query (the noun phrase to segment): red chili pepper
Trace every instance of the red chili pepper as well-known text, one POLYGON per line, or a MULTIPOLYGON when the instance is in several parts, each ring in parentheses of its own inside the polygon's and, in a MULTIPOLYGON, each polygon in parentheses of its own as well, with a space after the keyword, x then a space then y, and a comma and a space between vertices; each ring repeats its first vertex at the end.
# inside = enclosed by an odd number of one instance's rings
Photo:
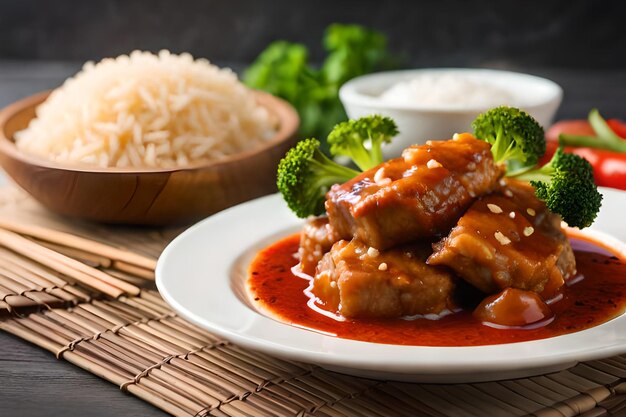
MULTIPOLYGON (((574 147, 566 146, 564 151, 576 154, 585 158, 590 162, 594 169, 594 177, 597 185, 626 190, 626 153, 615 152, 601 149, 586 147, 574 147)), ((558 136, 563 133, 577 135, 595 136, 595 133, 587 120, 567 120, 555 123, 546 133, 547 145, 546 153, 540 162, 542 164, 548 162, 558 147, 558 136)), ((626 123, 615 119, 611 119, 606 122, 616 134, 626 140, 626 123)))

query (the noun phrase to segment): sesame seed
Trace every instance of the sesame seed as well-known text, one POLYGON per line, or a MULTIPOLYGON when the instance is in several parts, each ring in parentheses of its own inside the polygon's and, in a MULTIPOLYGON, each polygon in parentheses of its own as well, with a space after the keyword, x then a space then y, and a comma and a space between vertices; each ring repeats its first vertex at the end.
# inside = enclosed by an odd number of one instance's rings
POLYGON ((335 281, 331 281, 330 283, 330 287, 332 288, 336 288, 337 286, 337 285, 335 281))
POLYGON ((469 193, 470 197, 474 198, 476 197, 476 193, 474 191, 470 190, 469 192, 468 190, 468 195, 469 193))
POLYGON ((516 217, 516 213, 512 211, 509 213, 509 217, 512 219, 514 219, 516 217))
POLYGON ((499 214, 503 212, 503 211, 499 205, 489 203, 487 206, 491 212, 495 214, 499 214))
POLYGON ((375 248, 371 247, 369 247, 367 251, 367 254, 371 257, 377 257, 379 255, 379 251, 375 248))
POLYGON ((376 184, 382 186, 387 185, 392 182, 390 178, 386 177, 385 176, 385 169, 386 168, 382 167, 381 168, 377 170, 374 176, 374 180, 376 184))
POLYGON ((505 196, 509 197, 513 197, 513 193, 509 190, 508 189, 504 191, 505 196))
POLYGON ((381 167, 381 168, 377 170, 374 176, 375 181, 377 181, 380 179, 384 178, 384 172, 385 168, 383 167, 381 167))
POLYGON ((511 242, 512 241, 499 231, 498 231, 494 233, 494 236, 498 242, 502 245, 507 245, 511 243, 511 242))
POLYGON ((388 265, 387 264, 383 262, 384 263, 379 264, 378 268, 380 271, 384 271, 388 269, 388 265))
POLYGON ((431 159, 426 164, 429 169, 440 167, 442 167, 441 162, 440 164, 437 160, 431 159))
POLYGON ((454 140, 458 140, 460 139, 460 135, 457 133, 455 133, 452 138, 454 140))
POLYGON ((500 179, 499 182, 500 186, 504 186, 506 185, 506 181, 504 179, 500 179))
POLYGON ((533 234, 534 230, 534 228, 532 227, 525 227, 523 231, 524 236, 528 237, 533 234))
POLYGON ((526 212, 531 216, 535 216, 536 215, 536 211, 535 210, 531 208, 527 208, 526 212))

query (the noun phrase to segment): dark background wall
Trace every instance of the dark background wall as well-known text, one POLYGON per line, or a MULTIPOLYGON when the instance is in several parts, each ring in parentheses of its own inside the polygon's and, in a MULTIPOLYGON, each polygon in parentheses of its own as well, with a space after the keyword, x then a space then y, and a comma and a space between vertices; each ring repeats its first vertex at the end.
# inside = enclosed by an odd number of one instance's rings
POLYGON ((556 0, 534 1, 453 1, 449 0, 429 1, 314 0, 308 1, 282 0, 111 0, 105 1, 71 0, 0 0, 0 60, 19 59, 85 60, 117 55, 135 49, 187 51, 219 63, 251 61, 270 41, 281 38, 304 43, 311 47, 314 60, 322 56, 320 41, 324 27, 333 22, 360 23, 385 32, 393 50, 406 56, 409 66, 460 66, 626 68, 626 1, 578 1, 556 0))

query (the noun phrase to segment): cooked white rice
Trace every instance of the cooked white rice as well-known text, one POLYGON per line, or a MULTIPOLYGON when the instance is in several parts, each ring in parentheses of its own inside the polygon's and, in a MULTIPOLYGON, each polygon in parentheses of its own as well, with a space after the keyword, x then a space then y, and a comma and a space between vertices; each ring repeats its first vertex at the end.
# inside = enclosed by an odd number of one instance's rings
POLYGON ((239 82, 236 75, 230 69, 221 69, 202 59, 194 60, 190 54, 175 55, 163 50, 157 55, 147 52, 137 51, 95 64, 88 61, 79 73, 52 92, 48 99, 37 108, 37 115, 25 130, 15 133, 17 147, 25 152, 59 162, 93 164, 103 167, 168 167, 183 166, 191 162, 217 160, 225 156, 254 148, 271 138, 275 132, 275 120, 265 108, 258 105, 252 92, 239 82))

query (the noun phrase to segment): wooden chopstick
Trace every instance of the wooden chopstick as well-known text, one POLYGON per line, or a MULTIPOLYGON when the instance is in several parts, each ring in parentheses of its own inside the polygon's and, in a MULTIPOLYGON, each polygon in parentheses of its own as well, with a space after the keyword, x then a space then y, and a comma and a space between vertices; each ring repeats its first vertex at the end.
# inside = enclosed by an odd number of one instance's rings
POLYGON ((149 270, 138 266, 121 261, 113 261, 107 258, 95 254, 49 242, 39 240, 35 240, 35 242, 52 250, 77 260, 95 268, 99 268, 108 274, 124 280, 124 281, 139 285, 146 280, 155 281, 155 274, 153 270, 149 270), (124 273, 123 277, 115 273, 117 271, 124 273))
POLYGON ((61 263, 76 270, 92 276, 95 278, 108 283, 132 294, 139 294, 139 288, 112 277, 105 273, 99 270, 89 266, 81 262, 38 244, 19 235, 11 232, 0 230, 0 234, 5 233, 11 234, 31 243, 30 249, 61 263))
POLYGON ((111 268, 145 279, 155 281, 155 275, 154 270, 150 270, 136 266, 136 265, 131 264, 121 261, 113 261, 111 268))
POLYGON ((125 294, 137 295, 141 292, 138 287, 111 276, 97 269, 88 266, 82 263, 38 244, 17 234, 7 230, 0 229, 0 244, 11 250, 78 281, 87 286, 93 288, 110 296, 116 298, 125 294))
POLYGON ((143 288, 146 284, 146 279, 144 278, 138 277, 116 269, 104 268, 103 271, 110 275, 143 288))
POLYGON ((89 252, 65 246, 59 244, 41 240, 37 240, 34 242, 64 255, 77 260, 90 266, 109 268, 113 262, 111 259, 89 252))
POLYGON ((68 233, 33 225, 26 224, 12 220, 0 219, 0 228, 16 233, 29 236, 78 250, 95 254, 115 261, 119 261, 149 270, 153 271, 156 267, 156 260, 139 254, 124 250, 105 244, 68 233))

